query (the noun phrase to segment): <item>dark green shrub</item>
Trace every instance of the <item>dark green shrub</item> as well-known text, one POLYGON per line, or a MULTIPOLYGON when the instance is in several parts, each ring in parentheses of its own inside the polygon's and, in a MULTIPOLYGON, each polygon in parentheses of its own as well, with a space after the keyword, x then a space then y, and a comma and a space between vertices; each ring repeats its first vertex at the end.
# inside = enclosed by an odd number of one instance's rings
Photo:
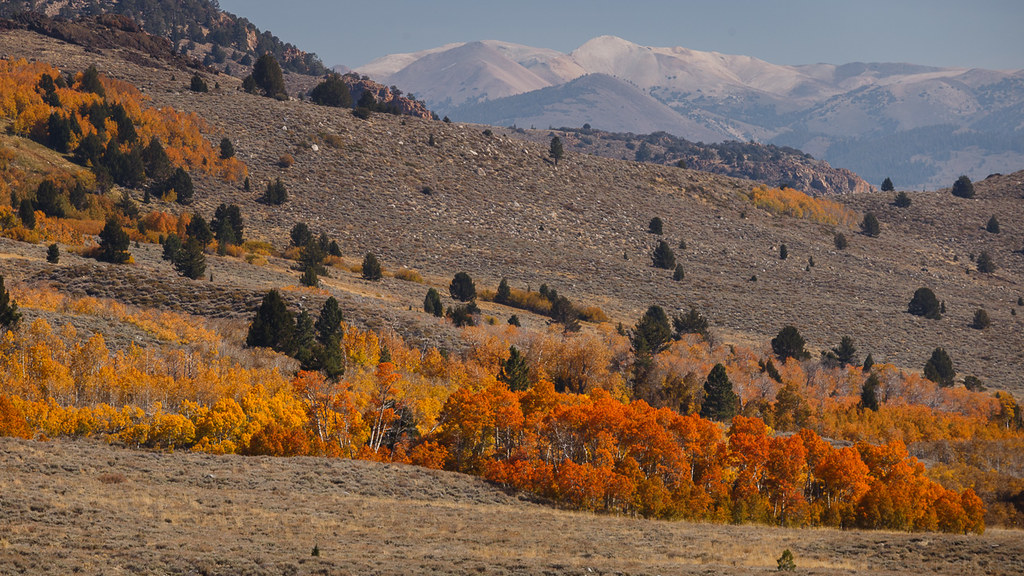
POLYGON ((476 299, 476 292, 475 285, 470 276, 464 272, 457 272, 449 286, 449 293, 452 299, 459 301, 466 302, 476 299))
POLYGON ((375 281, 379 281, 382 277, 382 267, 374 254, 368 252, 364 257, 362 265, 362 277, 364 280, 375 281))
POLYGON ((912 299, 908 305, 908 312, 913 315, 920 316, 931 319, 941 319, 941 305, 932 290, 926 287, 922 287, 915 291, 912 299))
POLYGON ((952 194, 957 197, 969 199, 973 198, 975 194, 973 184, 970 179, 965 175, 961 175, 954 184, 952 188, 952 194))
POLYGON ((771 340, 771 344, 773 351, 782 362, 787 358, 794 358, 798 360, 808 359, 810 355, 805 349, 805 342, 797 328, 791 325, 788 325, 781 329, 777 336, 771 340))
POLYGON ((652 261, 654 267, 670 270, 674 269, 676 264, 675 256, 672 250, 666 242, 662 239, 651 255, 652 261))
POLYGON ((718 362, 709 373, 704 384, 704 399, 701 406, 700 415, 705 418, 717 421, 729 421, 738 413, 740 400, 734 391, 731 382, 728 377, 724 366, 718 362))
POLYGON ((663 233, 663 223, 660 217, 655 217, 650 220, 648 229, 648 233, 660 235, 663 233))
POLYGON ((944 387, 950 387, 954 384, 955 372, 952 361, 943 348, 940 347, 935 349, 924 367, 923 373, 925 378, 939 384, 944 387))

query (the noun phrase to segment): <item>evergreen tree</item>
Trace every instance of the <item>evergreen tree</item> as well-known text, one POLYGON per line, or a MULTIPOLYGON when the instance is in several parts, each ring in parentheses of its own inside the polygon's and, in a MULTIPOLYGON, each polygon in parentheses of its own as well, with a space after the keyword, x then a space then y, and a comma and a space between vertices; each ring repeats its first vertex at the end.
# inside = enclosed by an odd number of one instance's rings
POLYGON ((954 384, 955 372, 952 361, 943 348, 939 347, 934 350, 931 356, 924 366, 924 377, 944 387, 950 387, 954 384))
POLYGON ((733 390, 732 385, 727 375, 725 367, 719 362, 710 371, 704 384, 704 399, 701 407, 700 414, 703 418, 719 421, 729 421, 737 414, 739 407, 739 399, 733 390))
POLYGON ((18 306, 11 298, 4 284, 4 277, 0 274, 0 326, 9 329, 13 328, 20 322, 21 314, 18 310, 18 306))
POLYGON ((246 344, 251 347, 268 347, 280 352, 287 352, 291 350, 292 340, 295 330, 295 321, 293 315, 287 308, 277 289, 269 291, 262 301, 254 317, 247 334, 246 344))
POLYGON ((105 97, 105 90, 100 80, 98 71, 94 65, 91 65, 83 71, 79 80, 79 89, 84 92, 91 92, 101 97, 105 97))
POLYGON ((444 311, 438 291, 434 288, 429 288, 424 300, 424 311, 437 317, 441 317, 444 315, 444 311))
POLYGON ((650 357, 664 350, 672 340, 672 331, 667 315, 660 306, 652 304, 637 323, 631 335, 631 342, 635 355, 650 357))
POLYGON ((300 284, 304 286, 316 288, 320 283, 319 278, 315 269, 311 267, 306 267, 300 279, 300 284))
POLYGON ((977 309, 975 312, 971 327, 982 331, 990 326, 991 322, 986 310, 982 309, 977 309))
POLYGON ((128 262, 130 255, 128 251, 130 240, 128 234, 124 231, 116 219, 110 218, 106 222, 104 227, 99 235, 99 241, 100 251, 98 257, 99 260, 117 264, 128 262))
POLYGON ((308 311, 302 310, 298 316, 295 323, 295 329, 292 341, 292 347, 294 351, 294 358, 299 361, 302 370, 319 370, 321 367, 318 361, 316 350, 317 343, 315 338, 314 323, 312 318, 308 311))
POLYGON ((862 371, 867 372, 873 368, 874 362, 873 356, 869 353, 865 359, 862 367, 862 371))
POLYGON ((880 405, 878 394, 881 382, 877 374, 872 373, 866 380, 862 387, 860 401, 860 407, 865 410, 877 411, 880 405))
POLYGON ((59 263, 60 251, 59 246, 55 243, 49 245, 46 258, 48 263, 55 264, 59 263))
POLYGON ((952 195, 962 198, 969 199, 974 198, 975 192, 972 181, 965 175, 961 175, 954 184, 952 188, 952 195))
POLYGON ((567 297, 558 297, 553 301, 550 313, 553 322, 558 323, 563 325, 563 331, 566 333, 576 332, 580 330, 579 313, 575 307, 567 297))
POLYGON ((552 138, 549 148, 549 155, 553 160, 556 167, 558 163, 564 156, 564 151, 562 142, 558 136, 552 138))
POLYGON ((987 223, 986 228, 987 232, 995 234, 1000 234, 1000 225, 997 218, 994 214, 987 223))
POLYGON ((340 75, 335 73, 328 73, 324 80, 310 91, 310 100, 317 105, 348 108, 352 106, 352 100, 349 88, 340 75))
POLYGON ((779 257, 782 261, 788 258, 788 247, 784 243, 780 245, 779 253, 779 257))
POLYGON ((500 370, 496 379, 507 384, 509 389, 513 391, 524 391, 528 388, 529 382, 529 368, 524 357, 515 346, 510 346, 508 359, 502 362, 500 370))
POLYGON ((837 360, 843 366, 856 364, 856 349, 850 336, 843 336, 838 346, 831 349, 837 360))
MULTIPOLYGON (((340 336, 333 335, 321 344, 317 344, 314 349, 316 353, 316 362, 327 377, 333 380, 337 380, 345 371, 345 360, 341 344, 340 336)), ((388 353, 387 348, 382 346, 382 358, 388 353)))
POLYGON ((977 268, 979 272, 988 274, 993 273, 996 269, 996 265, 987 251, 982 251, 976 261, 977 268))
POLYGON ((204 275, 206 268, 206 262, 204 250, 204 245, 194 237, 190 237, 176 253, 173 260, 174 267, 182 275, 194 280, 200 278, 204 275))
POLYGON ((925 286, 916 290, 908 306, 908 311, 910 314, 936 320, 941 319, 941 306, 933 291, 925 286))
POLYGON ((449 286, 449 293, 452 299, 459 301, 466 302, 476 299, 476 293, 475 285, 470 276, 464 272, 457 272, 449 286))
POLYGON ((268 183, 263 196, 258 201, 264 204, 273 205, 282 205, 288 200, 288 194, 286 189, 279 177, 272 183, 268 182, 268 183))
POLYGON ((299 222, 293 226, 290 232, 290 240, 292 246, 303 247, 309 244, 313 239, 312 233, 307 224, 303 222, 299 222))
POLYGON ((186 233, 188 238, 194 238, 204 247, 210 243, 215 238, 209 226, 199 213, 195 212, 192 216, 186 228, 186 233))
POLYGON ((203 78, 198 72, 195 72, 192 77, 190 83, 190 91, 198 93, 205 93, 209 90, 207 82, 203 78))
POLYGON ((316 331, 316 340, 322 344, 325 344, 333 338, 340 340, 343 334, 342 323, 344 318, 338 300, 332 296, 325 301, 321 308, 320 313, 315 325, 316 331))
POLYGON ((170 161, 159 139, 154 136, 146 147, 141 151, 141 158, 143 162, 146 176, 151 179, 158 182, 165 180, 171 176, 174 170, 170 161))
POLYGON ((514 314, 509 317, 507 321, 508 325, 517 327, 517 328, 522 326, 519 319, 517 315, 515 314, 514 314))
POLYGON ((797 328, 791 325, 787 325, 780 331, 776 337, 772 339, 771 344, 774 353, 782 362, 789 358, 794 358, 798 360, 808 359, 811 355, 804 349, 805 343, 797 328))
POLYGON ((890 192, 894 191, 894 187, 893 183, 889 177, 886 177, 881 185, 881 191, 886 192, 890 192))
POLYGON ((666 242, 662 239, 651 255, 653 266, 658 268, 671 270, 675 268, 676 263, 674 254, 672 250, 666 242))
POLYGON ((365 256, 362 265, 362 278, 371 281, 379 281, 382 277, 382 269, 380 264, 374 254, 368 252, 365 256))
POLYGON ((69 152, 69 146, 73 133, 76 128, 80 130, 80 127, 73 125, 71 119, 62 115, 58 112, 52 112, 48 118, 46 128, 46 137, 45 144, 49 147, 61 153, 65 153, 69 152))
POLYGON ((61 192, 53 181, 48 178, 40 183, 37 188, 34 206, 48 216, 57 217, 64 217, 65 213, 64 207, 61 201, 62 197, 61 192))
POLYGON ((173 190, 175 201, 180 204, 187 205, 191 203, 193 199, 194 191, 193 183, 191 177, 185 169, 178 167, 173 172, 170 177, 159 185, 159 193, 161 197, 166 199, 173 190))
POLYGON ((265 53, 258 58, 253 68, 252 77, 256 87, 260 89, 265 96, 283 100, 288 98, 281 69, 276 59, 269 53, 265 53))
POLYGON ((27 229, 31 230, 35 228, 36 222, 35 212, 32 201, 27 198, 21 200, 18 213, 23 226, 27 229))
POLYGON ((507 278, 502 278, 497 289, 494 299, 495 302, 501 304, 508 304, 511 300, 511 290, 507 278))
POLYGON ((910 206, 912 202, 909 196, 904 191, 900 191, 895 196, 893 204, 897 207, 901 208, 905 208, 910 206))
POLYGON ((684 269, 681 264, 677 264, 674 270, 673 275, 673 281, 680 281, 684 279, 685 275, 684 269))
POLYGON ((162 260, 173 261, 175 256, 182 246, 182 242, 179 236, 175 233, 171 233, 163 240, 163 245, 162 260))
POLYGON ((844 234, 837 232, 834 236, 834 244, 837 250, 844 250, 848 247, 848 242, 844 234))
POLYGON ((872 237, 878 237, 880 233, 880 225, 875 215, 871 212, 867 212, 864 217, 860 225, 860 228, 863 234, 872 237))
POLYGON ((708 335, 709 321, 692 306, 690 310, 686 315, 678 315, 674 317, 672 322, 676 339, 680 339, 684 334, 698 334, 706 339, 708 335))
POLYGON ((228 205, 222 203, 216 208, 213 219, 210 222, 210 228, 214 233, 215 239, 223 243, 235 245, 240 245, 243 240, 244 225, 239 206, 234 204, 228 205))
POLYGON ((220 159, 229 159, 235 156, 235 151, 232 143, 230 139, 226 137, 223 137, 220 143, 220 159))
POLYGON ((656 216, 650 220, 648 230, 649 233, 659 235, 663 234, 663 223, 660 217, 656 216))

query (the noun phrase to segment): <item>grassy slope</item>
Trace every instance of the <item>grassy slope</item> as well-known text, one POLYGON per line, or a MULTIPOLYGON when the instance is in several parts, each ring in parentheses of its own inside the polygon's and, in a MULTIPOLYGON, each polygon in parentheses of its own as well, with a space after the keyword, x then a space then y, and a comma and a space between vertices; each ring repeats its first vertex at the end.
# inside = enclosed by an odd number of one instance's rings
MULTIPOLYGON (((963 202, 943 193, 913 193, 914 206, 902 211, 888 206, 889 194, 857 195, 846 200, 859 210, 876 210, 882 223, 882 237, 873 240, 846 229, 851 247, 841 253, 833 248, 831 227, 769 214, 751 207, 741 197, 753 184, 686 170, 571 154, 556 168, 545 160, 546 147, 515 140, 498 128, 490 138, 478 127, 377 115, 364 122, 345 112, 297 101, 278 102, 237 92, 237 80, 220 76, 222 91, 196 95, 184 90, 188 75, 179 70, 155 70, 128 63, 115 54, 98 55, 23 32, 12 32, 0 40, 4 53, 31 54, 75 70, 95 61, 104 72, 140 84, 157 104, 197 111, 228 135, 252 172, 252 193, 200 177, 196 205, 208 217, 219 202, 239 202, 250 233, 284 247, 290 227, 301 219, 337 238, 346 256, 355 264, 367 250, 377 252, 386 267, 414 266, 443 289, 454 271, 467 270, 482 287, 494 287, 503 275, 516 287, 549 285, 578 302, 601 306, 615 320, 631 326, 651 302, 673 311, 695 305, 709 317, 721 339, 764 346, 784 324, 796 324, 812 348, 827 349, 850 334, 864 355, 918 370, 936 346, 946 347, 961 375, 976 374, 992 386, 1024 391, 1024 375, 1015 368, 1024 362, 1024 316, 1009 315, 1024 287, 1024 258, 1012 251, 1021 247, 1020 174, 978 183, 978 199, 963 202), (676 252, 687 273, 685 282, 672 282, 667 272, 650 268, 648 255, 658 239, 644 231, 655 214, 665 221, 666 238, 673 246, 685 239, 689 248, 676 252), (948 316, 937 323, 905 313, 910 296, 920 286, 930 286, 947 304, 948 316), (281 177, 292 198, 283 208, 269 208, 254 202, 267 181, 281 177), (968 255, 988 248, 1001 268, 994 276, 972 274, 968 255), (967 326, 979 306, 989 311, 993 326, 982 333, 967 326), (995 237, 981 229, 991 214, 999 214, 1004 233, 995 237), (289 170, 275 165, 285 152, 297 160, 289 170), (788 244, 789 260, 777 259, 779 244, 788 244), (431 196, 419 192, 426 185, 435 190, 431 196), (438 146, 426 145, 432 133, 438 146), (810 256, 817 265, 805 271, 810 256)), ((346 310, 372 325, 410 331, 433 343, 444 338, 443 330, 417 314, 426 286, 396 282, 382 286, 331 287, 351 296, 346 310)), ((255 273, 229 279, 236 289, 260 290, 283 279, 255 273)), ((513 311, 496 309, 501 317, 513 311)))
POLYGON ((0 573, 61 574, 368 574, 762 574, 775 571, 775 560, 786 547, 793 552, 799 571, 809 574, 1019 574, 1024 568, 1024 544, 1015 531, 991 530, 980 536, 790 529, 654 521, 566 512, 520 500, 470 476, 361 461, 308 458, 267 458, 138 452, 86 441, 38 443, 0 437, 0 526, 0 573), (310 556, 315 544, 322 555, 310 556))

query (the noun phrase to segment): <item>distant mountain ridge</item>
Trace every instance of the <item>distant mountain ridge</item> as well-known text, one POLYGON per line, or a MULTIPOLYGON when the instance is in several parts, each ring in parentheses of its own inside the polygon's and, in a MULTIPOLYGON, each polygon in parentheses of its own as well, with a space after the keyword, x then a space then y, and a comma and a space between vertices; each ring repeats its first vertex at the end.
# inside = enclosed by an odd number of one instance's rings
POLYGON ((979 178, 993 172, 1007 172, 1024 165, 1024 72, 932 67, 900 63, 861 63, 782 66, 751 57, 685 49, 642 46, 613 36, 600 36, 568 54, 498 41, 453 44, 416 53, 385 56, 356 70, 383 83, 399 83, 423 98, 431 108, 454 119, 496 124, 581 126, 587 122, 600 129, 641 133, 662 130, 690 140, 753 140, 798 148, 832 164, 848 168, 876 184, 888 176, 906 189, 946 186, 962 172, 979 178), (588 75, 605 75, 636 89, 628 105, 620 102, 626 92, 607 81, 599 92, 611 100, 605 103, 594 97, 594 80, 580 81, 588 75))

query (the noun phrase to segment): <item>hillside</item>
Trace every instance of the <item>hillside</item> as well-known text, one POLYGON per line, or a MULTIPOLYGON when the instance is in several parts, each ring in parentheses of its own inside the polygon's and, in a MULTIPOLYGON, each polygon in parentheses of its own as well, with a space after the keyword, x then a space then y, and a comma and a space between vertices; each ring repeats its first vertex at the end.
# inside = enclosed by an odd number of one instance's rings
MULTIPOLYGON (((232 90, 232 78, 221 76, 223 92, 189 93, 173 73, 130 64, 115 55, 98 55, 23 31, 4 35, 3 48, 7 54, 58 55, 67 67, 83 68, 94 61, 104 71, 146 87, 154 102, 200 112, 233 139, 239 156, 248 164, 254 191, 246 196, 239 188, 199 176, 196 207, 205 214, 224 201, 238 202, 258 237, 284 247, 290 227, 301 220, 337 239, 344 254, 355 259, 375 250, 387 267, 411 267, 440 280, 459 270, 469 270, 479 285, 493 287, 504 276, 516 287, 550 285, 576 301, 602 307, 614 321, 630 326, 652 302, 673 310, 699 307, 723 338, 765 344, 784 324, 796 324, 814 349, 825 350, 847 334, 876 359, 918 371, 934 347, 943 345, 955 360, 959 374, 975 374, 992 385, 1020 392, 1024 381, 1015 367, 1021 363, 1023 317, 1010 315, 1020 291, 1024 263, 1019 255, 1019 174, 977 183, 978 197, 949 210, 949 193, 911 193, 914 205, 906 211, 890 207, 891 195, 878 193, 851 196, 854 208, 878 213, 883 235, 869 239, 842 225, 851 247, 840 252, 832 245, 834 227, 757 210, 747 199, 754 183, 671 167, 610 160, 572 153, 556 168, 546 161, 547 146, 526 143, 497 127, 485 136, 483 127, 377 115, 364 122, 344 112, 300 102, 274 102, 232 90), (686 281, 672 282, 669 274, 651 267, 649 256, 659 238, 646 233, 648 220, 660 215, 672 246, 685 239, 688 247, 677 254, 686 271, 686 281), (916 288, 930 286, 948 306, 947 317, 935 323, 906 314, 906 307, 916 288), (267 181, 280 177, 293 198, 279 210, 254 202, 267 181), (1001 268, 993 275, 975 274, 969 256, 989 249, 1001 268), (969 328, 975 308, 988 309, 995 326, 984 332, 969 328), (1005 232, 994 236, 983 231, 990 215, 999 213, 1005 232), (296 161, 290 169, 278 168, 278 158, 287 151, 296 161), (781 242, 789 247, 789 260, 777 258, 781 242)), ((382 296, 373 300, 385 310, 419 308, 422 295, 396 300, 382 296)))
MULTIPOLYGON (((500 93, 485 94, 474 89, 524 66, 512 56, 472 76, 450 75, 438 83, 438 70, 472 66, 472 55, 453 45, 419 53, 385 56, 358 70, 385 83, 415 67, 417 75, 405 77, 409 90, 430 95, 426 104, 455 119, 497 124, 531 125, 534 111, 489 100, 517 94, 520 102, 542 103, 549 110, 567 110, 565 127, 578 128, 585 122, 604 129, 638 133, 664 131, 688 140, 753 140, 801 149, 838 167, 850 169, 876 185, 888 176, 907 189, 936 189, 963 173, 976 179, 995 172, 1009 172, 1024 163, 1020 133, 1024 120, 1020 115, 1024 72, 940 68, 897 63, 861 63, 781 66, 746 56, 697 51, 679 47, 645 47, 611 35, 592 39, 567 55, 545 54, 544 61, 559 62, 564 74, 545 77, 546 84, 511 83, 500 93), (635 104, 620 111, 580 100, 572 82, 588 73, 610 75, 640 91, 635 104), (670 108, 674 115, 652 128, 632 115, 634 108, 659 106, 670 108)), ((532 50, 522 46, 517 53, 532 54, 532 50)), ((474 44, 501 45, 492 41, 474 44)))
MULTIPOLYGON (((0 346, 0 437, 79 439, 86 460, 91 440, 205 458, 227 455, 296 457, 300 467, 315 457, 408 464, 484 477, 491 485, 415 469, 412 476, 496 506, 520 504, 491 490, 495 487, 575 510, 683 521, 983 534, 987 527, 1024 523, 1024 421, 1012 392, 1020 395, 1022 276, 1019 172, 978 181, 973 200, 942 193, 910 193, 911 206, 896 208, 892 193, 865 192, 824 198, 707 172, 579 153, 568 132, 563 157, 549 155, 549 134, 337 108, 246 93, 236 77, 205 71, 208 91, 192 89, 194 74, 141 55, 137 47, 82 47, 24 30, 7 30, 0 38, 0 60, 0 255, 0 272, 23 316, 0 346), (942 301, 941 320, 909 315, 910 297, 925 285, 942 301), (882 222, 877 238, 856 232, 867 210, 882 222), (978 272, 982 252, 997 264, 994 271, 978 272), (987 310, 988 326, 976 325, 977 309, 987 310)), ((831 531, 822 534, 807 566, 830 570, 872 569, 837 556, 831 531)), ((396 468, 331 463, 332 476, 369 486, 396 468)), ((949 541, 960 562, 987 562, 991 558, 967 538, 949 541)), ((775 541, 735 569, 761 568, 778 554, 775 541)), ((759 161, 761 148, 714 147, 717 154, 759 161)), ((287 551, 274 552, 236 565, 290 563, 287 551)), ((909 535, 877 533, 885 544, 922 546, 909 535)), ((233 502, 264 502, 256 481, 233 502)), ((656 155, 680 143, 666 138, 643 143, 656 155)), ((751 532, 712 532, 726 541, 749 540, 751 532)), ((907 554, 883 560, 888 569, 901 570, 907 554)), ((521 533, 506 535, 509 550, 521 550, 521 533)), ((0 289, 0 318, 14 320, 0 289)), ((632 560, 611 571, 646 571, 632 560)), ((27 513, 47 512, 46 502, 30 502, 27 513)), ((422 554, 427 572, 441 553, 422 554)), ((99 483, 129 484, 115 473, 99 483)), ((411 546, 434 541, 415 532, 411 546)), ((449 501, 432 489, 428 501, 449 501)))
POLYGON ((774 570, 782 549, 791 549, 800 572, 825 575, 916 573, 925 570, 933 574, 1014 574, 1024 570, 1024 549, 1016 531, 991 530, 982 536, 884 533, 858 531, 766 529, 760 527, 660 522, 561 511, 513 497, 473 477, 412 467, 351 460, 311 458, 259 458, 131 451, 86 441, 41 443, 0 438, 0 464, 6 472, 0 481, 4 496, 0 520, 6 528, 0 539, 0 571, 5 573, 60 574, 101 570, 151 574, 283 574, 357 573, 396 574, 705 574, 708 570, 731 574, 761 574, 774 570))

